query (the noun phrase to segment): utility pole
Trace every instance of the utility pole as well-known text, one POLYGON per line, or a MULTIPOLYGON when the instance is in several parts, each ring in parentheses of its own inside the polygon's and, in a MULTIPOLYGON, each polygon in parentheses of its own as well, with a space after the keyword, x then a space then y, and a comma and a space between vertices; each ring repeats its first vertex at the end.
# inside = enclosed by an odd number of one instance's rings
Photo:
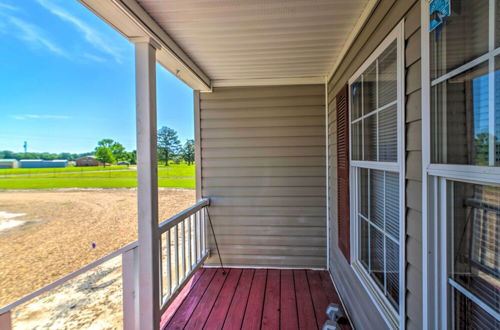
POLYGON ((24 153, 27 153, 27 143, 28 145, 27 141, 24 141, 24 146, 23 144, 24 149, 24 153))

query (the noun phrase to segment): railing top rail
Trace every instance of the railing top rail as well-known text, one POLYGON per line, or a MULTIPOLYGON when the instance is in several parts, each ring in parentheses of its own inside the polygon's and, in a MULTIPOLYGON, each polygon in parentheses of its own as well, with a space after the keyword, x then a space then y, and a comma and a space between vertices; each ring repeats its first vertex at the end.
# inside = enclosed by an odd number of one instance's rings
POLYGON ((107 261, 125 253, 126 252, 135 248, 138 246, 138 241, 135 241, 123 247, 114 251, 107 255, 77 270, 47 285, 5 306, 0 309, 0 315, 1 315, 28 301, 33 299, 50 290, 100 265, 107 261))
POLYGON ((163 222, 159 224, 159 236, 165 232, 183 220, 200 210, 204 207, 210 205, 210 199, 204 198, 189 208, 183 211, 163 222))

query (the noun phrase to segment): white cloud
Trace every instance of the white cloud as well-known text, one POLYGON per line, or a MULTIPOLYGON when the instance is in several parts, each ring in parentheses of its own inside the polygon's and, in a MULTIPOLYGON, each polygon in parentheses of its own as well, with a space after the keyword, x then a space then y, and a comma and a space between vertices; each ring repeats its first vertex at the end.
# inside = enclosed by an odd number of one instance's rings
POLYGON ((19 31, 20 33, 17 37, 29 43, 34 46, 39 47, 43 47, 56 54, 61 56, 68 57, 68 55, 63 49, 59 47, 53 42, 46 37, 44 35, 43 31, 37 26, 29 23, 21 19, 14 17, 10 17, 9 20, 19 31))
POLYGON ((84 53, 83 56, 88 59, 97 62, 102 63, 106 61, 105 59, 99 56, 88 53, 84 53))
POLYGON ((74 25, 83 35, 86 41, 88 42, 97 49, 104 53, 108 54, 114 58, 116 62, 121 63, 122 59, 121 52, 117 49, 110 45, 110 42, 103 37, 99 32, 80 19, 63 9, 56 5, 52 1, 42 0, 37 0, 37 2, 53 14, 57 16, 61 19, 74 25))
POLYGON ((20 8, 11 5, 0 2, 0 9, 5 9, 13 11, 18 11, 19 9, 20 8))
POLYGON ((46 115, 28 114, 25 114, 21 115, 11 115, 10 117, 17 120, 36 119, 49 119, 66 120, 71 118, 71 116, 61 115, 52 115, 44 114, 46 115))

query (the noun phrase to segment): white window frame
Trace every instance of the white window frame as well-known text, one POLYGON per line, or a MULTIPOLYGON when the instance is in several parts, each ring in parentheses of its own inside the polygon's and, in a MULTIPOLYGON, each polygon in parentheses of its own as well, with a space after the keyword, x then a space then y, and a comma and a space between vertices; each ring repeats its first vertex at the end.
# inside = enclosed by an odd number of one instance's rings
MULTIPOLYGON (((474 303, 491 315, 495 314, 489 306, 459 284, 449 278, 450 269, 449 250, 449 231, 450 227, 448 221, 451 202, 448 195, 448 184, 451 183, 450 187, 453 187, 453 183, 456 182, 494 186, 496 184, 465 179, 459 179, 452 177, 432 177, 433 189, 436 193, 436 197, 433 201, 431 208, 435 213, 435 239, 436 257, 434 261, 436 265, 437 273, 435 281, 437 295, 436 299, 438 308, 437 310, 442 311, 441 315, 436 315, 435 324, 438 329, 449 329, 449 323, 450 311, 448 308, 451 291, 449 285, 453 286, 457 291, 461 293, 474 303)), ((500 184, 496 185, 500 187, 500 184)))
MULTIPOLYGON (((466 71, 480 63, 487 63, 490 58, 500 54, 500 48, 493 49, 494 38, 493 27, 490 23, 489 34, 489 49, 487 53, 432 81, 430 71, 430 47, 429 6, 430 0, 421 0, 421 34, 422 120, 422 268, 423 275, 422 292, 422 309, 423 329, 447 329, 449 314, 447 306, 449 293, 448 286, 447 239, 447 197, 446 182, 450 180, 476 184, 500 186, 500 167, 431 163, 431 87, 453 76, 466 71)), ((494 75, 489 74, 489 97, 494 99, 494 75)), ((490 134, 489 155, 489 162, 491 165, 494 154, 493 134, 490 134)), ((490 108, 489 116, 489 132, 494 132, 495 119, 490 108)), ((494 10, 495 0, 489 0, 490 8, 489 16, 491 24, 495 14, 494 10)), ((489 71, 494 71, 490 60, 489 71)), ((490 99, 490 107, 492 103, 490 99)))
MULTIPOLYGON (((397 150, 398 162, 384 162, 352 160, 352 152, 350 153, 350 197, 351 205, 350 209, 351 225, 351 266, 386 323, 391 329, 405 329, 406 307, 405 301, 406 297, 406 225, 405 216, 406 212, 405 197, 405 109, 405 73, 404 56, 405 52, 404 33, 404 19, 393 29, 349 80, 349 110, 351 106, 351 86, 368 67, 395 41, 397 42, 397 116, 397 135, 398 139, 397 150), (395 172, 399 172, 399 216, 400 220, 399 227, 399 311, 394 308, 360 262, 359 239, 360 230, 357 212, 359 205, 359 179, 357 173, 359 168, 363 168, 395 172)), ((349 146, 352 151, 352 132, 351 109, 349 113, 349 146)))

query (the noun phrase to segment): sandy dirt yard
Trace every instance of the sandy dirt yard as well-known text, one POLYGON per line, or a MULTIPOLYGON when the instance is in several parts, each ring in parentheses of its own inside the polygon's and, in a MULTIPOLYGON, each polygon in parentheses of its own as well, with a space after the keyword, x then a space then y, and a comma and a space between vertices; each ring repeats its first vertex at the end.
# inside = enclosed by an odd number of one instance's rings
MULTIPOLYGON (((10 191, 0 192, 0 306, 5 305, 72 272, 93 261, 135 240, 137 236, 136 193, 135 189, 80 189, 75 190, 25 191, 14 192, 10 191)), ((109 329, 118 328, 121 321, 121 258, 116 258, 94 271, 81 276, 24 307, 19 307, 13 314, 15 328, 32 329, 109 329), (52 315, 47 315, 48 309, 52 315)), ((195 190, 163 189, 160 193, 160 219, 164 220, 192 205, 195 201, 195 190)))

